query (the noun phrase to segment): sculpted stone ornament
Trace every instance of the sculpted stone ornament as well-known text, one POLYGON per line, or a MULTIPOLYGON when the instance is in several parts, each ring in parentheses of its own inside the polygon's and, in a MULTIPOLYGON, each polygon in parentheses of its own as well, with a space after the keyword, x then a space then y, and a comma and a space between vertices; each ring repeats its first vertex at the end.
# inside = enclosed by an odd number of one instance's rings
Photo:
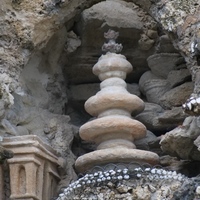
POLYGON ((115 40, 118 38, 119 34, 119 33, 114 31, 110 29, 109 29, 107 33, 104 33, 104 37, 108 40, 108 43, 104 43, 104 45, 102 47, 102 51, 106 52, 119 53, 121 52, 123 47, 122 44, 115 43, 117 42, 115 40))
POLYGON ((146 133, 146 127, 140 122, 131 118, 132 111, 134 114, 142 112, 144 108, 144 102, 138 97, 129 93, 126 88, 127 86, 125 80, 127 73, 131 72, 133 66, 126 60, 125 56, 115 53, 121 51, 122 46, 115 43, 118 33, 110 30, 105 35, 106 39, 110 39, 108 43, 103 45, 103 49, 107 51, 107 54, 101 56, 93 68, 93 73, 98 76, 101 81, 100 87, 101 89, 96 95, 91 97, 86 101, 85 106, 86 111, 91 115, 98 118, 88 122, 80 127, 80 137, 84 140, 97 143, 97 150, 86 154, 78 158, 75 163, 75 167, 78 172, 84 172, 96 165, 104 165, 110 163, 119 163, 117 162, 128 163, 134 161, 141 163, 148 163, 154 165, 159 162, 159 158, 157 154, 147 151, 137 150, 133 142, 137 139, 145 137, 146 133))
POLYGON ((181 199, 179 200, 185 199, 190 200, 199 199, 200 195, 199 178, 189 178, 175 171, 170 171, 165 169, 159 168, 153 168, 145 166, 143 168, 142 166, 132 167, 131 165, 123 166, 110 164, 104 168, 96 167, 77 180, 72 183, 59 194, 58 200, 65 200, 72 199, 76 200, 83 199, 99 199, 100 195, 102 199, 108 200, 123 199, 138 199, 142 200, 153 199, 168 199, 172 200, 181 199))
MULTIPOLYGON (((21 136, 17 136, 4 138, 2 145, 4 148, 12 150, 13 154, 11 154, 11 150, 8 155, 13 158, 8 159, 7 163, 9 167, 10 187, 10 194, 9 199, 14 200, 18 199, 19 200, 48 200, 55 196, 56 191, 56 187, 60 179, 60 176, 58 172, 58 167, 63 168, 64 162, 62 158, 58 157, 57 153, 48 145, 41 140, 35 135, 25 135, 21 136)), ((0 164, 0 182, 4 184, 3 180, 5 175, 4 171, 0 164)), ((0 184, 0 200, 4 192, 4 188, 3 184, 0 184)), ((3 152, 0 147, 0 156, 2 155, 1 152, 4 154, 4 149, 3 152)))

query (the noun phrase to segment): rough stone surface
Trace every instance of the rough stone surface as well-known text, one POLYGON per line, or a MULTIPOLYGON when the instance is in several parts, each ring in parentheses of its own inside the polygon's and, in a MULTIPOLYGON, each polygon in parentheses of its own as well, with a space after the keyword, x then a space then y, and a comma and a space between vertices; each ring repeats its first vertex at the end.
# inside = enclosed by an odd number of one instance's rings
MULTIPOLYGON (((1 136, 24 135, 35 134, 54 147, 66 160, 70 168, 66 168, 67 174, 61 182, 59 187, 66 185, 75 177, 72 167, 75 159, 70 149, 78 149, 76 155, 81 155, 95 148, 79 140, 78 133, 79 126, 90 118, 83 109, 84 94, 87 94, 87 88, 80 94, 74 94, 77 101, 81 101, 82 109, 75 99, 70 99, 69 88, 75 92, 75 84, 98 83, 98 79, 92 74, 92 67, 101 53, 101 46, 104 42, 103 33, 109 29, 108 24, 120 32, 119 42, 124 46, 123 53, 132 64, 135 71, 126 78, 130 84, 137 83, 144 72, 149 70, 147 60, 150 55, 164 53, 180 53, 184 57, 174 63, 175 70, 169 71, 168 76, 154 82, 154 78, 146 76, 143 81, 146 85, 141 87, 143 99, 163 106, 157 98, 173 88, 181 85, 190 80, 188 71, 191 73, 194 86, 193 96, 198 100, 200 84, 199 77, 198 56, 192 48, 199 37, 199 1, 184 1, 174 0, 166 2, 161 0, 155 1, 134 0, 130 2, 120 1, 105 1, 90 7, 101 0, 69 0, 65 1, 43 0, 30 1, 24 0, 22 1, 2 1, 0 11, 0 114, 0 124, 1 136), (150 17, 147 13, 150 13, 157 22, 150 17), (69 125, 71 122, 77 126, 69 125), (185 69, 186 64, 189 70, 185 69), (74 134, 76 137, 73 141, 74 134)), ((176 100, 171 97, 168 102, 163 98, 164 105, 173 109, 162 108, 161 111, 150 110, 141 116, 141 121, 144 121, 151 131, 163 134, 175 126, 180 125, 187 115, 183 114, 180 107, 170 107, 176 100)), ((180 127, 172 131, 176 146, 169 145, 167 151, 180 157, 199 160, 199 150, 195 151, 195 155, 189 150, 193 148, 199 149, 199 136, 186 140, 186 144, 189 153, 184 155, 174 149, 184 140, 188 130, 199 131, 199 124, 193 122, 188 125, 186 130, 182 128, 183 133, 177 138, 175 134, 180 127)), ((5 179, 6 196, 9 200, 9 178, 5 179)), ((160 71, 162 65, 157 65, 152 67, 160 70, 155 73, 162 74, 164 70, 160 71)), ((168 69, 171 65, 172 57, 165 63, 168 69)), ((180 96, 185 96, 185 91, 181 90, 180 96)), ((189 171, 195 171, 192 167, 189 171)), ((197 106, 192 104, 192 108, 197 106)))
POLYGON ((76 33, 80 36, 82 44, 75 53, 71 54, 70 58, 65 58, 66 55, 63 52, 63 61, 66 65, 65 69, 67 78, 71 83, 76 84, 85 83, 98 82, 98 80, 92 73, 92 66, 96 63, 98 58, 101 54, 101 47, 104 42, 103 33, 107 31, 109 27, 115 30, 120 30, 120 35, 118 39, 119 43, 122 43, 125 48, 124 48, 122 53, 126 56, 133 66, 135 71, 129 75, 127 79, 130 83, 134 80, 137 81, 139 76, 148 69, 148 66, 146 60, 148 56, 152 54, 154 47, 154 41, 157 39, 150 39, 146 34, 146 30, 156 30, 156 24, 152 18, 138 6, 133 3, 129 2, 119 1, 114 1, 108 0, 95 5, 90 8, 85 10, 81 15, 81 18, 75 26, 76 33), (146 50, 141 50, 138 46, 149 44, 149 41, 151 41, 150 45, 150 49, 146 50), (77 70, 79 73, 77 74, 77 70))
MULTIPOLYGON (((161 24, 163 28, 173 39, 173 43, 176 47, 176 48, 180 50, 185 59, 188 68, 192 74, 192 78, 194 82, 194 88, 192 96, 194 97, 198 97, 200 85, 199 82, 199 60, 198 53, 196 53, 198 48, 197 49, 199 38, 199 29, 197 28, 199 25, 199 4, 198 0, 192 2, 190 1, 183 1, 185 2, 174 0, 166 3, 166 4, 161 1, 158 2, 158 4, 152 4, 151 11, 157 21, 161 24), (161 2, 160 6, 157 5, 161 2), (194 48, 195 44, 196 47, 194 48)), ((193 112, 197 109, 193 109, 192 112, 190 110, 189 113, 193 112)), ((195 108, 199 104, 192 106, 195 108)))
POLYGON ((191 75, 188 69, 181 69, 179 70, 173 70, 168 73, 167 80, 170 84, 172 88, 182 84, 183 83, 187 81, 190 81, 191 79, 191 75))
POLYGON ((172 125, 173 124, 177 126, 178 125, 182 124, 182 123, 187 116, 188 116, 187 114, 183 112, 182 107, 171 107, 173 108, 169 110, 165 110, 162 114, 161 112, 159 116, 158 114, 158 120, 160 123, 172 125))
POLYGON ((76 1, 71 2, 67 1, 61 6, 52 1, 37 0, 33 2, 23 1, 2 2, 1 9, 1 20, 0 22, 2 27, 0 32, 1 36, 1 57, 2 61, 1 66, 1 74, 5 73, 11 77, 14 88, 11 91, 15 89, 20 85, 18 81, 19 77, 24 65, 26 64, 30 57, 34 49, 38 49, 44 48, 50 39, 57 30, 63 27, 64 23, 68 21, 73 19, 76 14, 80 13, 79 6, 84 7, 91 5, 95 1, 86 1, 82 2, 76 1))
POLYGON ((150 71, 146 71, 141 77, 139 83, 140 88, 142 92, 146 97, 149 103, 155 103, 160 104, 160 102, 159 98, 163 96, 166 92, 170 90, 170 85, 168 81, 162 78, 160 78, 155 75, 150 71))
POLYGON ((192 200, 198 198, 199 194, 198 190, 199 178, 188 178, 181 174, 174 171, 169 171, 164 169, 156 168, 143 168, 134 166, 134 164, 127 165, 128 166, 126 169, 126 165, 116 165, 111 164, 104 167, 97 166, 93 171, 89 172, 82 177, 76 181, 72 183, 67 188, 66 187, 56 200, 65 200, 70 198, 77 199, 97 199, 125 199, 129 200, 138 199, 142 200, 151 199, 182 199, 187 198, 188 200, 192 200))
POLYGON ((165 108, 171 109, 173 107, 177 107, 182 105, 190 95, 193 90, 193 83, 191 82, 187 82, 183 84, 172 89, 168 91, 162 96, 160 98, 160 104, 165 108), (183 92, 184 90, 184 94, 183 92))
POLYGON ((155 120, 158 116, 159 114, 164 112, 164 109, 160 106, 158 104, 150 103, 145 103, 145 107, 144 111, 136 116, 136 119, 142 122, 147 128, 149 130, 155 132, 153 131, 158 131, 165 130, 166 128, 166 126, 158 123, 159 122, 155 120))
POLYGON ((159 77, 166 78, 168 77, 169 72, 177 68, 178 62, 181 58, 182 57, 178 54, 162 53, 158 54, 155 54, 149 57, 148 56, 147 62, 148 60, 148 65, 150 68, 153 74, 159 77))
MULTIPOLYGON (((69 98, 71 101, 76 102, 82 103, 84 102, 92 96, 96 94, 100 89, 100 84, 98 83, 93 83, 89 84, 85 84, 73 85, 70 87, 69 94, 70 95, 69 98)), ((134 83, 130 84, 127 84, 127 91, 140 97, 141 96, 141 92, 140 92, 138 84, 134 83)))
POLYGON ((146 150, 150 150, 149 142, 150 143, 155 141, 157 137, 150 131, 147 131, 147 133, 145 137, 141 139, 135 140, 134 143, 138 149, 146 150))
POLYGON ((159 43, 157 47, 157 52, 160 53, 178 53, 178 50, 176 49, 175 48, 172 43, 172 42, 169 37, 169 36, 165 34, 159 37, 159 43))
POLYGON ((190 159, 199 160, 200 158, 200 154, 194 142, 197 138, 199 135, 199 118, 197 117, 187 117, 182 125, 165 134, 160 141, 161 147, 163 151, 171 155, 181 157, 179 158, 186 159, 190 159))
POLYGON ((165 132, 170 130, 181 124, 183 122, 187 115, 183 112, 181 107, 175 107, 169 110, 165 110, 160 106, 158 104, 150 103, 145 103, 145 107, 144 111, 136 116, 136 119, 142 122, 147 128, 149 130, 156 133, 165 133, 165 132))
POLYGON ((67 28, 63 26, 65 22, 74 17, 78 13, 76 9, 79 4, 70 5, 71 11, 66 7, 61 8, 56 6, 53 2, 48 1, 37 1, 31 2, 23 1, 13 1, 11 2, 2 2, 1 9, 1 26, 0 30, 1 40, 1 86, 1 118, 0 127, 2 136, 21 135, 37 135, 46 142, 52 145, 64 158, 68 158, 68 162, 64 173, 68 173, 70 178, 66 178, 67 183, 74 176, 72 166, 74 162, 74 157, 70 149, 73 138, 73 131, 71 125, 68 124, 70 120, 69 116, 63 116, 66 102, 67 104, 66 89, 62 72, 58 63, 61 52, 63 49, 67 40, 67 28), (65 14, 66 18, 62 18, 65 14))

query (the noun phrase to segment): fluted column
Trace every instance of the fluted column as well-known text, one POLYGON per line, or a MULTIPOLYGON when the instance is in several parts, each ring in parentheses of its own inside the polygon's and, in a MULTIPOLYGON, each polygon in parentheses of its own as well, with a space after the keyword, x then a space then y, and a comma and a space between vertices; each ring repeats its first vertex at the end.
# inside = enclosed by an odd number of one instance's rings
POLYGON ((157 164, 159 159, 157 154, 147 151, 137 150, 134 144, 134 140, 145 137, 146 133, 146 127, 139 121, 132 119, 131 113, 139 113, 143 111, 144 107, 144 102, 137 96, 129 93, 126 89, 127 85, 124 80, 125 80, 127 73, 132 72, 132 66, 123 55, 117 54, 122 48, 121 44, 116 44, 115 40, 119 34, 110 30, 104 35, 109 41, 103 45, 103 50, 108 51, 106 54, 101 56, 93 68, 93 73, 98 76, 101 81, 100 88, 102 89, 94 96, 93 96, 86 101, 85 106, 86 111, 91 115, 97 117, 96 119, 89 122, 80 127, 80 137, 84 140, 97 143, 97 150, 79 157, 76 161, 75 166, 78 171, 83 172, 96 165, 101 165, 109 163, 124 162, 131 162, 135 161, 140 162, 146 162, 152 164, 157 164))

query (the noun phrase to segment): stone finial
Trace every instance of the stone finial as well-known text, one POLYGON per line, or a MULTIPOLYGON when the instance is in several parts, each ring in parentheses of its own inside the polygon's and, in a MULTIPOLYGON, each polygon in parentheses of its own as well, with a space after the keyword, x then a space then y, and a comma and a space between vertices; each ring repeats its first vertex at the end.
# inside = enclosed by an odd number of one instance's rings
POLYGON ((106 43, 105 42, 103 46, 102 47, 102 51, 107 52, 115 53, 119 53, 121 52, 123 47, 122 44, 115 43, 117 42, 115 41, 118 37, 119 36, 119 32, 115 32, 114 30, 109 29, 107 33, 104 33, 104 37, 109 41, 106 43))

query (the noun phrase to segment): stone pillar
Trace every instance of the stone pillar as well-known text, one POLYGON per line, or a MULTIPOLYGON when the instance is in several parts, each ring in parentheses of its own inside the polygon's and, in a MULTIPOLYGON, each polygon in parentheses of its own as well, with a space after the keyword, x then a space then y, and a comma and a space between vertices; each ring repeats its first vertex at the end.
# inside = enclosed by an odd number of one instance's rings
POLYGON ((12 158, 7 161, 9 165, 10 171, 10 180, 11 194, 10 199, 21 200, 48 200, 56 195, 55 192, 57 183, 60 179, 57 170, 58 165, 62 166, 62 159, 58 158, 55 151, 51 147, 44 143, 36 136, 32 135, 26 136, 18 136, 14 137, 4 138, 3 146, 10 150, 12 150, 14 154, 13 158, 12 158))
POLYGON ((147 163, 154 165, 158 163, 159 159, 158 155, 149 151, 137 150, 134 144, 134 140, 145 137, 146 133, 146 128, 143 124, 136 120, 132 119, 131 113, 135 114, 143 111, 144 107, 144 102, 137 96, 129 93, 126 89, 127 86, 125 82, 126 74, 132 70, 132 66, 123 55, 117 53, 122 50, 122 45, 114 43, 119 33, 110 30, 104 36, 110 41, 103 45, 103 50, 108 51, 106 54, 101 56, 93 68, 93 73, 98 76, 101 81, 100 88, 102 89, 97 94, 86 101, 85 106, 86 111, 91 115, 97 117, 96 119, 89 122, 80 127, 80 137, 84 140, 96 143, 98 146, 96 151, 83 155, 76 160, 75 166, 78 172, 83 172, 91 168, 96 165, 103 165, 109 163, 125 162, 126 163, 132 162, 147 163))

